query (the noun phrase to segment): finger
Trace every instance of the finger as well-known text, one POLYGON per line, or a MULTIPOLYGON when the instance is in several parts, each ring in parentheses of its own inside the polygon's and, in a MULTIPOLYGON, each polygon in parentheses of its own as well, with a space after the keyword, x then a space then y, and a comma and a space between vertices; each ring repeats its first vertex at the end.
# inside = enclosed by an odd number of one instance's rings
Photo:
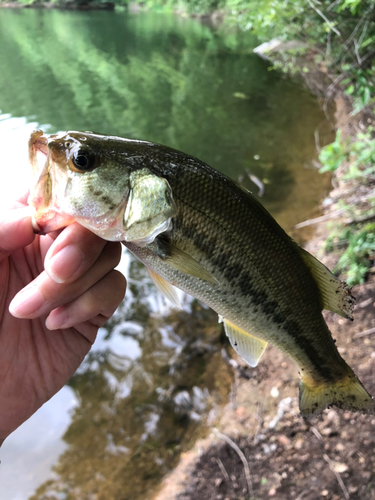
POLYGON ((59 284, 52 280, 44 270, 37 278, 15 296, 10 305, 9 310, 13 316, 20 318, 27 318, 32 319, 49 313, 54 309, 71 301, 76 299, 100 280, 118 264, 121 257, 121 245, 116 242, 108 242, 97 260, 85 274, 74 282, 66 284, 59 284))
POLYGON ((5 211, 0 214, 0 262, 14 251, 31 244, 35 237, 31 222, 31 217, 33 209, 30 206, 16 209, 5 211))
POLYGON ((28 198, 30 193, 30 189, 26 190, 28 191, 22 190, 19 194, 18 196, 16 193, 16 202, 15 200, 16 206, 23 206, 27 205, 28 198))
POLYGON ((50 313, 46 321, 46 325, 48 329, 53 330, 72 327, 87 322, 96 329, 104 325, 106 321, 110 318, 124 297, 126 288, 126 281, 123 275, 117 271, 114 270, 109 273, 77 299, 55 309, 50 313))
POLYGON ((84 275, 97 259, 107 242, 90 231, 77 223, 74 223, 66 228, 59 234, 54 242, 48 250, 44 261, 45 269, 51 279, 57 283, 69 283, 84 275))

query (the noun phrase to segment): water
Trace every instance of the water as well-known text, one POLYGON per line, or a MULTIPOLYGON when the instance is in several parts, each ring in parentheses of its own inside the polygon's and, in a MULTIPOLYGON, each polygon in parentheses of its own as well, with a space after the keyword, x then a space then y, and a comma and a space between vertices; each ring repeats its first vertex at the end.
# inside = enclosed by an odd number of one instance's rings
MULTIPOLYGON (((258 189, 250 180, 249 173, 259 178, 266 186, 262 201, 284 227, 291 230, 295 224, 308 216, 321 197, 321 178, 311 167, 316 157, 314 131, 327 128, 315 99, 298 84, 268 68, 267 64, 251 52, 257 41, 246 34, 211 28, 190 19, 146 13, 133 15, 122 12, 76 12, 2 9, 0 13, 0 195, 3 202, 27 185, 26 145, 28 133, 37 126, 50 133, 62 130, 86 130, 160 142, 195 155, 257 193, 258 189)), ((130 280, 127 297, 112 320, 99 333, 98 341, 78 372, 64 389, 6 441, 1 451, 0 497, 13 500, 54 498, 63 499, 149 499, 161 478, 178 460, 179 456, 214 417, 217 406, 225 403, 233 379, 226 355, 227 342, 213 312, 181 293, 184 311, 173 311, 155 291, 142 265, 125 255, 120 267, 130 280)))

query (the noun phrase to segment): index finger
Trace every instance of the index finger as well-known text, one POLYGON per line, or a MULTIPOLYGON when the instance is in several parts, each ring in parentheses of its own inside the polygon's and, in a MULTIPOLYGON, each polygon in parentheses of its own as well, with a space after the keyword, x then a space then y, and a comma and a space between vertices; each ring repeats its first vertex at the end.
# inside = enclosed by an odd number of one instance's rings
POLYGON ((45 269, 51 279, 57 283, 69 283, 75 280, 84 274, 94 263, 98 258, 107 242, 79 224, 73 223, 65 228, 56 238, 47 252, 44 263, 45 269))
POLYGON ((31 222, 32 209, 29 206, 10 210, 5 210, 0 213, 0 262, 14 251, 20 248, 25 247, 31 243, 35 237, 31 222))

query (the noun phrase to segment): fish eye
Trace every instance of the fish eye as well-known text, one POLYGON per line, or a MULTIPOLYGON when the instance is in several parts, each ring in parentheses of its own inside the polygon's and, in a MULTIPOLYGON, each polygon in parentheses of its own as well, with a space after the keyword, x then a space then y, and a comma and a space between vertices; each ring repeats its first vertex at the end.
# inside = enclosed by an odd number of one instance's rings
POLYGON ((95 167, 95 155, 91 152, 85 149, 78 149, 73 153, 72 158, 72 166, 74 171, 81 172, 85 172, 91 170, 95 167))

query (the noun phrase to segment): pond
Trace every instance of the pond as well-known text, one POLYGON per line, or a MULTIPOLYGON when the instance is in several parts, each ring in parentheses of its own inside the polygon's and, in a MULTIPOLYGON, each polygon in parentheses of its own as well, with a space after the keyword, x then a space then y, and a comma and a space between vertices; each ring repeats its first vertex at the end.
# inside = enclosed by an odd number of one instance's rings
MULTIPOLYGON (((86 130, 163 143, 198 157, 258 194, 260 180, 265 189, 262 202, 288 231, 310 215, 322 197, 322 180, 313 165, 316 159, 315 136, 329 136, 329 128, 315 99, 299 84, 274 70, 252 52, 257 42, 250 34, 203 24, 195 20, 165 14, 116 12, 72 12, 52 10, 1 10, 0 15, 0 195, 3 203, 28 184, 26 139, 33 128, 38 127, 49 133, 65 130, 86 130)), ((156 292, 143 266, 125 253, 120 268, 128 278, 129 288, 126 298, 114 316, 100 332, 91 353, 66 387, 8 439, 1 450, 0 497, 10 499, 150 499, 162 478, 177 462, 180 455, 214 419, 221 405, 227 401, 232 382, 230 359, 232 353, 216 315, 202 304, 181 293, 182 311, 173 310, 156 292)))

